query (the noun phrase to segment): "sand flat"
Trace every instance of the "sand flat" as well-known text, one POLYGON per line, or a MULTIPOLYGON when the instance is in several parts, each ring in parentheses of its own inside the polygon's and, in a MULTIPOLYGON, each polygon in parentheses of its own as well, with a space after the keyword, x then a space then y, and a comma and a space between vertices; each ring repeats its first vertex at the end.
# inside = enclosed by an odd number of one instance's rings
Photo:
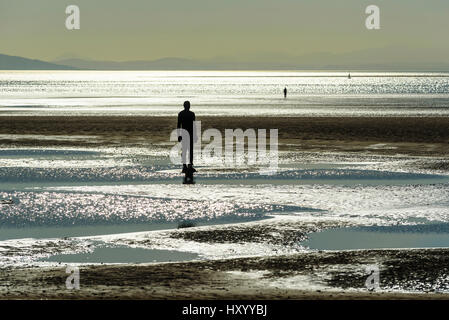
MULTIPOLYGON (((202 129, 215 128, 224 133, 224 129, 247 128, 262 129, 279 129, 280 150, 338 151, 365 152, 388 154, 443 155, 449 154, 449 118, 441 117, 287 117, 217 117, 197 115, 197 119, 202 121, 202 129)), ((0 116, 0 144, 27 146, 83 146, 134 145, 165 143, 169 142, 170 132, 176 128, 176 117, 120 116, 45 116, 39 117, 21 116, 0 116), (45 139, 28 138, 18 139, 18 135, 44 135, 45 139), (77 136, 77 140, 60 139, 56 137, 69 135, 77 136), (56 136, 52 141, 48 136, 56 136), (79 136, 86 136, 83 141, 79 136)))
POLYGON ((68 290, 65 285, 66 278, 65 265, 60 267, 22 268, 9 268, 0 274, 0 298, 5 299, 271 299, 425 299, 449 299, 449 294, 440 292, 440 288, 436 284, 444 280, 448 270, 449 249, 409 249, 405 250, 365 250, 326 252, 311 252, 292 255, 188 262, 180 263, 106 265, 86 266, 80 267, 80 290, 68 290), (366 277, 365 266, 378 264, 380 268, 380 290, 369 291, 364 286, 366 277))

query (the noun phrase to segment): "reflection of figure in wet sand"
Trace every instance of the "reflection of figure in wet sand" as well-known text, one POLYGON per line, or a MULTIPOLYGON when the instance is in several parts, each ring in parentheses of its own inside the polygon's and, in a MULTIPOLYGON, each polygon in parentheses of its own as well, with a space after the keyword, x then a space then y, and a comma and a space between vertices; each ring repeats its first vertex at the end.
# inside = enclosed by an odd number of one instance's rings
POLYGON ((284 93, 284 98, 287 98, 287 88, 285 87, 283 91, 284 93))
POLYGON ((193 145, 195 137, 193 133, 194 133, 195 129, 195 115, 190 109, 190 102, 185 100, 184 105, 184 110, 178 114, 178 121, 177 125, 178 131, 178 141, 181 142, 182 140, 182 157, 183 167, 182 172, 187 174, 188 168, 192 173, 197 171, 193 167, 193 145), (188 133, 189 137, 185 137, 188 139, 183 139, 181 132, 182 131, 178 129, 184 129, 188 133), (187 168, 186 161, 186 154, 188 150, 189 154, 190 162, 187 168))

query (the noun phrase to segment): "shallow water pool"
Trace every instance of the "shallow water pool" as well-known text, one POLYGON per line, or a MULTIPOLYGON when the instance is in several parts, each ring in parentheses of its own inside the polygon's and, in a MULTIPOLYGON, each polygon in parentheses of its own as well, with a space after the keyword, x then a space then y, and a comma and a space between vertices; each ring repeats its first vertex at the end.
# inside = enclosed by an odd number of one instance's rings
POLYGON ((158 250, 124 247, 97 247, 94 251, 90 253, 68 254, 54 255, 48 258, 42 259, 39 261, 46 262, 73 263, 143 263, 158 262, 183 261, 196 259, 198 255, 191 253, 168 250, 158 250))
POLYGON ((449 223, 430 223, 432 224, 410 225, 382 226, 369 226, 331 229, 309 235, 309 239, 300 244, 310 249, 325 250, 342 250, 365 249, 411 248, 441 248, 449 247, 449 223))

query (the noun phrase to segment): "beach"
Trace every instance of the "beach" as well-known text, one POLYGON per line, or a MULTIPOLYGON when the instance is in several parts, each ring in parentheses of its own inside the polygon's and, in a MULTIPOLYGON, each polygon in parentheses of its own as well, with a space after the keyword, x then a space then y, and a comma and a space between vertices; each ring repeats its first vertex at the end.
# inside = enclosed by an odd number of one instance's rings
POLYGON ((350 83, 339 75, 288 73, 199 73, 71 72, 3 73, 0 78, 16 81, 0 102, 0 196, 2 200, 0 222, 0 299, 328 299, 449 299, 447 260, 449 241, 449 120, 447 116, 446 75, 403 75, 399 79, 392 75, 364 75, 350 83), (181 164, 170 161, 170 151, 176 142, 170 140, 170 134, 176 127, 180 104, 189 98, 202 130, 217 129, 225 138, 225 129, 278 129, 278 170, 269 175, 261 174, 260 166, 246 164, 228 167, 195 158, 195 184, 184 185, 181 164), (66 288, 67 266, 79 267, 80 290, 66 288), (286 100, 275 96, 279 79, 286 76, 293 87, 286 100), (378 271, 378 284, 370 288, 366 282, 373 270, 378 271), (424 97, 422 83, 429 83, 436 91, 424 97), (109 78, 121 76, 127 86, 118 86, 109 78), (249 86, 251 93, 235 89, 242 84, 249 86), (137 87, 145 94, 134 95, 137 87), (185 86, 186 80, 197 83, 185 86), (202 85, 208 90, 203 96, 202 85))
MULTIPOLYGON (((278 318, 281 312, 300 317, 331 311, 334 316, 365 316, 352 307, 358 306, 369 314, 392 315, 378 300, 385 300, 402 318, 405 311, 435 314, 435 300, 449 300, 449 44, 447 40, 449 1, 396 1, 368 3, 357 1, 282 1, 95 1, 68 4, 60 1, 0 1, 2 44, 0 51, 0 300, 45 300, 42 311, 53 314, 53 305, 62 299, 65 309, 86 313, 85 305, 94 299, 100 310, 128 316, 139 307, 145 315, 169 318, 278 318), (416 300, 433 300, 428 308, 416 300), (391 300, 411 300, 409 306, 391 300)), ((32 308, 17 308, 17 301, 9 302, 15 313, 24 309, 38 314, 35 301, 32 308)))
POLYGON ((157 300, 324 300, 412 300, 430 299, 435 300, 449 299, 449 295, 431 286, 442 274, 447 275, 448 249, 417 250, 381 250, 308 253, 293 255, 270 257, 232 259, 194 262, 141 265, 100 265, 80 267, 80 290, 69 290, 64 286, 67 275, 64 267, 8 268, 2 273, 0 280, 3 284, 0 293, 0 299, 134 299, 157 300), (364 286, 365 278, 364 265, 370 265, 382 262, 382 271, 381 290, 368 291, 364 286), (400 292, 393 290, 392 286, 399 283, 421 283, 422 287, 400 292))
MULTIPOLYGON (((140 264, 80 264, 81 290, 69 290, 65 288, 65 263, 49 266, 7 266, 2 273, 0 297, 4 299, 252 299, 284 300, 289 299, 449 299, 444 287, 434 286, 447 276, 447 249, 380 249, 374 250, 317 251, 243 258, 216 259, 199 261, 140 264), (381 265, 381 290, 370 291, 364 288, 365 267, 374 264, 381 265)), ((405 156, 426 158, 420 164, 430 170, 447 171, 447 161, 449 133, 446 129, 449 123, 448 118, 305 118, 201 117, 203 130, 212 127, 222 131, 226 128, 280 128, 280 150, 287 152, 335 153, 342 152, 371 154, 379 156, 401 153, 405 156)), ((148 146, 165 142, 177 118, 159 117, 0 117, 1 144, 16 148, 79 148, 148 146), (75 140, 60 139, 61 136, 79 137, 75 140), (7 139, 7 134, 16 138, 7 139)), ((212 244, 236 245, 240 243, 292 245, 307 238, 308 234, 322 230, 358 225, 350 221, 326 219, 305 223, 295 218, 289 222, 280 223, 270 219, 254 224, 246 223, 228 226, 195 227, 170 231, 170 238, 189 241, 199 246, 212 244), (279 234, 273 238, 272 232, 279 234)), ((128 240, 126 234, 112 241, 127 245, 145 247, 151 246, 152 232, 144 233, 147 240, 140 241, 132 234, 128 240)), ((65 252, 62 246, 58 251, 65 252)))

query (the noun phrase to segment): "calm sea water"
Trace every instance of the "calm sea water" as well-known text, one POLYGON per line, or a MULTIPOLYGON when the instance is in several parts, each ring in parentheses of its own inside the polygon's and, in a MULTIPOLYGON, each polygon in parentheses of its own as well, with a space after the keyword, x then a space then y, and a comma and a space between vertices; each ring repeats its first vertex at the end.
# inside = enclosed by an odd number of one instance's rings
POLYGON ((297 115, 324 116, 449 116, 449 73, 352 73, 350 80, 344 72, 322 72, 200 71, 0 71, 0 115, 83 115, 87 114, 104 115, 144 115, 165 116, 177 114, 184 100, 190 100, 196 113, 203 115, 228 115, 293 116, 297 115), (288 87, 288 98, 284 100, 282 91, 284 87, 288 87))

